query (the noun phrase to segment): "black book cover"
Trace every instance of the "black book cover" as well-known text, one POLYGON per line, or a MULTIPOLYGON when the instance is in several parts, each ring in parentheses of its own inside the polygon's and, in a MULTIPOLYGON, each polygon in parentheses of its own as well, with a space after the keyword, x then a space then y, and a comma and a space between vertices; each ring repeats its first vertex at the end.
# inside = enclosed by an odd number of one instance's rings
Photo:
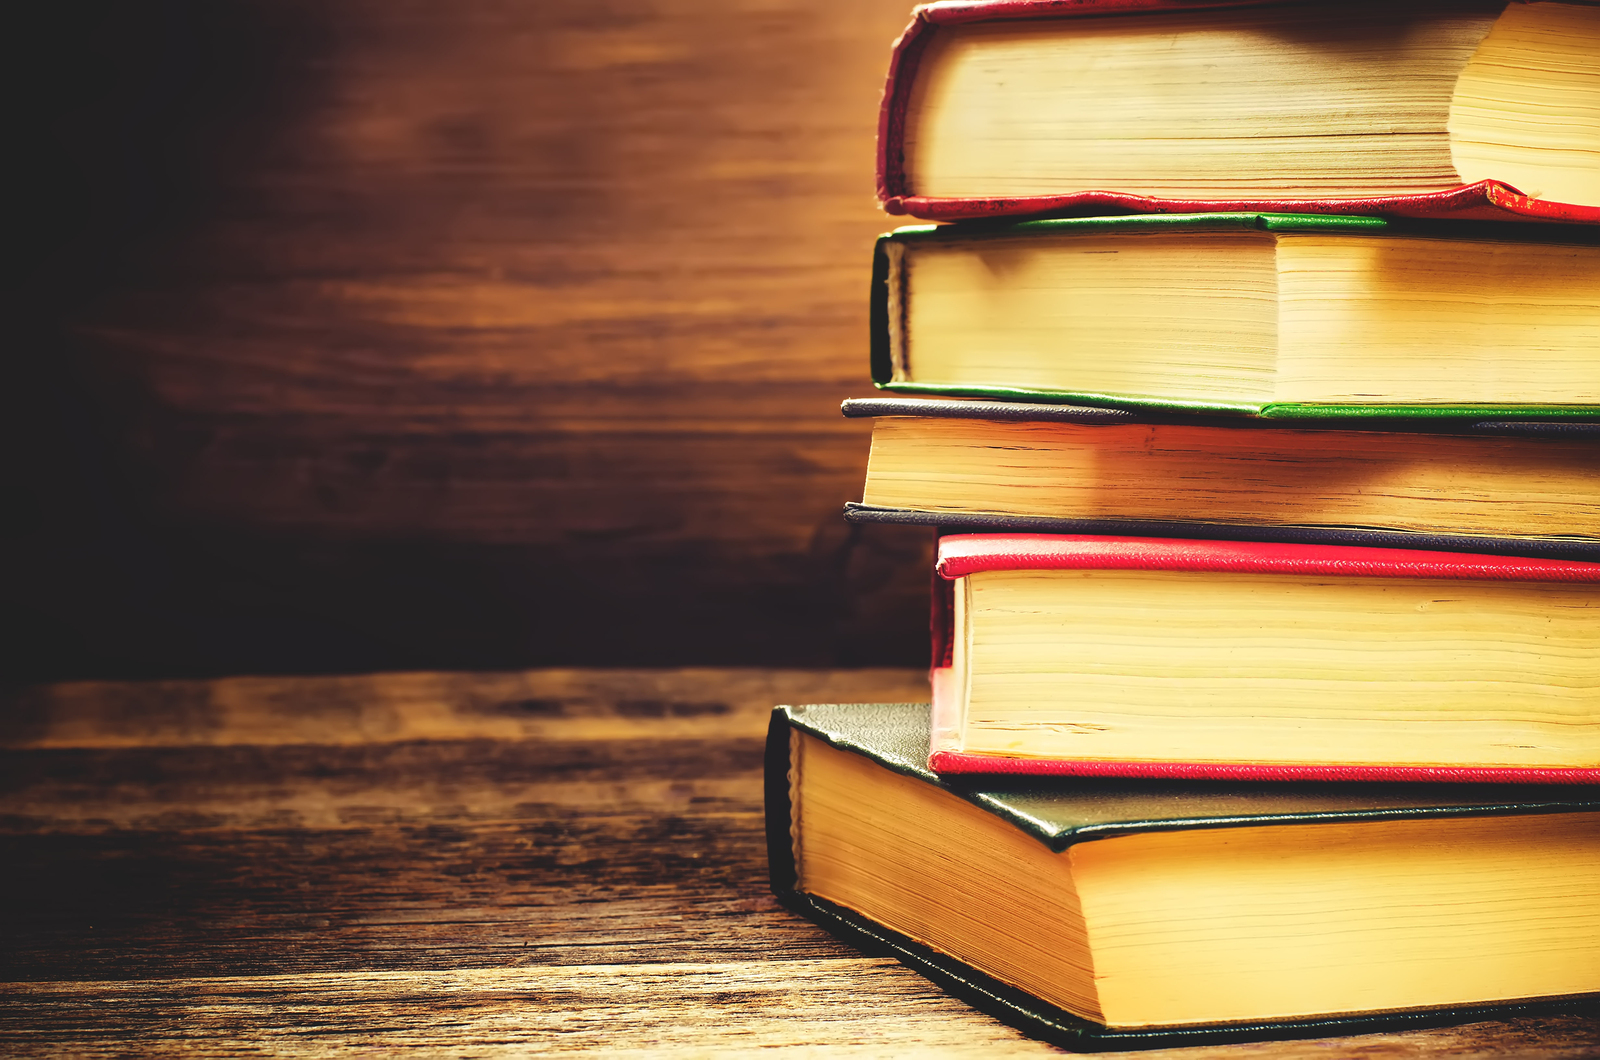
POLYGON ((1272 1021, 1130 1029, 1108 1028, 1074 1015, 852 911, 799 890, 790 831, 790 732, 795 729, 839 748, 864 755, 886 769, 935 785, 1001 817, 1056 852, 1080 841, 1144 831, 1363 820, 1600 811, 1600 788, 1447 784, 1223 783, 937 776, 926 768, 929 728, 928 704, 831 704, 775 708, 768 731, 764 777, 767 846, 772 890, 781 903, 867 954, 893 957, 965 1002, 1031 1036, 1077 1052, 1160 1048, 1257 1040, 1358 1034, 1535 1015, 1600 1013, 1600 996, 1588 996, 1272 1021))
MULTIPOLYGON (((1463 534, 1406 532, 1367 527, 1250 524, 1206 521, 1170 521, 1117 518, 1062 518, 1018 514, 939 512, 848 501, 843 512, 848 522, 933 526, 947 532, 989 532, 1086 534, 1402 548, 1591 561, 1600 561, 1600 541, 1588 538, 1553 536, 1518 538, 1463 534)), ((1354 429, 1389 433, 1524 437, 1559 442, 1594 443, 1600 461, 1600 422, 1499 420, 1463 421, 1426 420, 1366 421, 1357 426, 1331 421, 1280 422, 1235 416, 1165 414, 1059 404, 905 397, 846 399, 841 408, 846 418, 910 417, 1018 422, 1055 422, 1090 425, 1168 424, 1250 430, 1309 432, 1354 429)))

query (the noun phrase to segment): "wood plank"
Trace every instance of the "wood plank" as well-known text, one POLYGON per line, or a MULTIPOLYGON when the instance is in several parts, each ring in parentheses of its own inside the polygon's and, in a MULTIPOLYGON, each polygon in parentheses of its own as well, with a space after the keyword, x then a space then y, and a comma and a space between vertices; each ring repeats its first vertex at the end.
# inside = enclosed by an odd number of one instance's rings
MULTIPOLYGON (((9 1055, 308 1055, 414 1049, 489 1056, 598 1051, 611 1055, 724 1056, 763 1047, 807 1055, 1043 1056, 1055 1052, 952 1000, 896 963, 861 956, 775 904, 767 890, 760 799, 761 730, 771 702, 906 699, 922 692, 921 671, 678 670, 379 675, 46 686, 11 696, 0 775, 0 1050, 9 1055)), ((1138 1053, 1152 1058, 1480 1056, 1581 1057, 1600 1051, 1600 1019, 1572 1017, 1477 1024, 1403 1034, 1138 1053)))
POLYGON ((902 669, 865 669, 845 671, 685 668, 666 670, 547 670, 492 673, 417 672, 315 677, 232 677, 206 681, 66 682, 0 692, 0 748, 111 748, 245 744, 260 747, 293 744, 344 745, 451 739, 630 740, 760 738, 772 706, 780 703, 921 701, 929 697, 925 671, 902 669))
MULTIPOLYGON (((609 1056, 735 1056, 756 1048, 803 1056, 850 1057, 911 1054, 947 1057, 1038 1057, 1063 1055, 990 1020, 975 1017, 889 961, 842 957, 800 960, 478 969, 443 972, 344 973, 228 979, 26 984, 2 1001, 0 1012, 32 1025, 28 1038, 0 1031, 10 1056, 51 1055, 65 1047, 84 1056, 125 1055, 128 1032, 135 1035, 143 1055, 247 1055, 320 1056, 344 1049, 423 1049, 479 1056, 573 1053, 598 1050, 609 1056), (81 1028, 115 1009, 119 1030, 86 1036, 81 1028)), ((1592 1057, 1595 1039, 1567 1019, 1546 1019, 1351 1038, 1100 1054, 1154 1060, 1206 1060, 1225 1056, 1312 1060, 1523 1056, 1551 1060, 1592 1057)))
POLYGON ((0 755, 0 855, 14 871, 0 878, 0 908, 14 913, 0 979, 129 975, 154 962, 169 976, 395 966, 427 968, 498 961, 533 944, 544 960, 650 959, 708 946, 713 955, 758 956, 796 936, 821 938, 767 900, 760 795, 761 741, 773 702, 912 698, 925 694, 925 676, 917 671, 808 672, 692 671, 378 675, 314 679, 240 678, 212 682, 86 683, 35 689, 21 697, 33 716, 0 755))

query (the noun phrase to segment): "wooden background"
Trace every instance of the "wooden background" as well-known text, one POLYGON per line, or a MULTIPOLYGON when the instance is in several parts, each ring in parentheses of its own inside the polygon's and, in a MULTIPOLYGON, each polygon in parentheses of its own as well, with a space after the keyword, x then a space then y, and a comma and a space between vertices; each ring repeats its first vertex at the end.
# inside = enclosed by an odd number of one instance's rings
POLYGON ((16 504, 2 527, 7 608, 26 632, 7 646, 9 674, 30 678, 613 664, 917 665, 925 658, 926 533, 903 530, 848 531, 837 511, 860 492, 867 428, 838 418, 837 401, 866 389, 866 294, 871 236, 889 225, 872 198, 872 143, 882 72, 910 0, 601 0, 576 4, 481 0, 87 0, 20 11, 4 47, 22 187, 8 203, 6 479, 16 504))

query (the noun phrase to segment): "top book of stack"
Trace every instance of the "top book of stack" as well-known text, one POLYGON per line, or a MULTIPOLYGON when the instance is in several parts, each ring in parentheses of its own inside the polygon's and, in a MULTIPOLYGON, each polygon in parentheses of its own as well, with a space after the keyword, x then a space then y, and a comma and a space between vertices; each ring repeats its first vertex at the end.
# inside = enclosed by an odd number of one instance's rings
POLYGON ((1264 5, 1258 0, 955 0, 920 7, 893 55, 880 121, 878 191, 887 212, 934 220, 1045 214, 1254 210, 1499 220, 1600 221, 1600 5, 1550 2, 1355 2, 1264 5))

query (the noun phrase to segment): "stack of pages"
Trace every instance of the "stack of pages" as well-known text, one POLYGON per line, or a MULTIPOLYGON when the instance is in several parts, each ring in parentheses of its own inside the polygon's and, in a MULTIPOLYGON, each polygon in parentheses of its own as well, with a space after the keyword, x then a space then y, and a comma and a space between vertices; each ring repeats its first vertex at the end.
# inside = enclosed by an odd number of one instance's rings
POLYGON ((767 752, 768 841, 774 891, 787 906, 870 952, 891 954, 994 1017, 1070 1049, 1113 1049, 1328 1034, 1530 1013, 1600 1011, 1600 5, 1576 3, 1261 3, 1248 0, 958 0, 921 7, 892 53, 879 133, 879 192, 886 211, 937 222, 883 235, 873 258, 870 367, 880 396, 846 401, 845 414, 875 420, 865 491, 845 518, 937 528, 930 704, 813 704, 775 710, 767 752))

